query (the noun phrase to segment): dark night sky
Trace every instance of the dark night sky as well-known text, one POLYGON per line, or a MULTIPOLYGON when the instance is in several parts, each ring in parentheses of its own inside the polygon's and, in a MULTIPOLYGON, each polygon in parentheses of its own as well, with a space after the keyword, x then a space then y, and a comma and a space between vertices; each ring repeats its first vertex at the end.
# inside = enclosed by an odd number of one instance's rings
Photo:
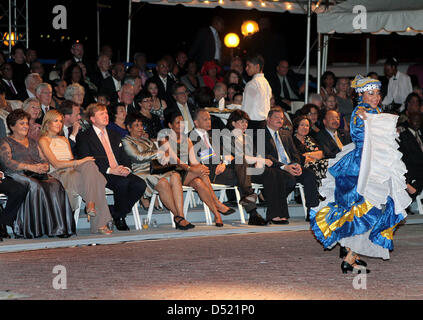
MULTIPOLYGON (((147 53, 148 61, 153 63, 164 54, 169 53, 173 54, 179 49, 187 49, 191 43, 197 28, 208 25, 213 14, 221 15, 225 21, 225 34, 229 32, 236 32, 242 38, 240 27, 242 21, 249 19, 257 19, 263 16, 267 16, 271 19, 274 30, 284 35, 289 44, 289 51, 291 63, 297 65, 302 62, 305 56, 306 16, 287 13, 265 13, 254 10, 231 10, 219 8, 213 9, 187 8, 180 5, 176 6, 169 6, 134 3, 133 8, 131 58, 136 51, 143 51, 147 53)), ((86 54, 92 58, 96 58, 96 0, 49 0, 47 1, 30 1, 29 8, 30 46, 36 48, 40 58, 53 59, 61 57, 69 51, 71 41, 80 40, 85 44, 86 54), (53 30, 52 21, 55 15, 52 11, 53 7, 58 4, 64 5, 67 9, 67 30, 53 30)), ((115 49, 115 60, 125 60, 126 54, 127 20, 128 8, 127 1, 105 0, 99 0, 112 8, 101 9, 100 27, 101 44, 110 44, 115 49)), ((416 61, 420 54, 416 49, 410 49, 421 45, 422 35, 412 37, 406 36, 391 35, 389 36, 371 36, 372 46, 372 63, 389 55, 395 55, 403 61, 416 61)), ((358 61, 364 63, 365 54, 364 37, 359 35, 337 35, 330 43, 329 61, 358 61)), ((316 36, 316 20, 314 16, 312 26, 312 44, 316 36)), ((316 47, 312 53, 312 65, 316 61, 316 47)))

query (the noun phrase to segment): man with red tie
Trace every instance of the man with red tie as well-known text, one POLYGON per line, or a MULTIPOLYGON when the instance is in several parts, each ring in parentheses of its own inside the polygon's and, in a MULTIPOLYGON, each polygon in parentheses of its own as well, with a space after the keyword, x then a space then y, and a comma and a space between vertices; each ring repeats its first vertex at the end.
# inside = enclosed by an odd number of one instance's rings
POLYGON ((77 135, 76 144, 76 151, 78 158, 83 158, 87 156, 93 156, 100 172, 104 175, 107 181, 106 187, 113 191, 114 195, 114 205, 111 212, 115 225, 118 230, 124 231, 129 230, 125 220, 126 215, 130 212, 135 203, 139 200, 144 193, 146 185, 142 179, 131 173, 131 163, 130 158, 126 155, 121 142, 121 136, 114 131, 106 128, 109 122, 109 118, 106 106, 102 104, 96 103, 88 106, 87 111, 88 118, 92 124, 92 127, 77 135))

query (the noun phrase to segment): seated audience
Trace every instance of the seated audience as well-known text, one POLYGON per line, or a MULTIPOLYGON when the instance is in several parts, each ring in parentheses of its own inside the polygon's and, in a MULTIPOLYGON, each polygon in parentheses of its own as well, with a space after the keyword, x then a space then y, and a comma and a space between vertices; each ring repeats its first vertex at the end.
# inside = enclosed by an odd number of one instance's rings
POLYGON ((342 150, 343 146, 351 142, 351 139, 348 133, 343 130, 339 129, 340 125, 340 116, 338 112, 334 110, 327 110, 323 116, 323 127, 319 132, 314 135, 315 140, 321 147, 324 153, 326 158, 335 158, 336 154, 342 150))
POLYGON ((97 62, 95 67, 91 74, 89 75, 91 80, 96 86, 98 88, 100 88, 103 81, 107 78, 111 76, 110 69, 111 62, 110 58, 106 55, 102 54, 100 54, 97 59, 97 62))
POLYGON ((348 124, 351 118, 351 115, 354 109, 353 100, 350 93, 351 93, 350 82, 349 78, 345 77, 343 77, 338 79, 336 86, 337 93, 336 96, 336 100, 339 110, 340 113, 344 115, 346 121, 348 124))
POLYGON ((208 88, 213 89, 218 82, 223 82, 223 78, 220 75, 221 69, 219 65, 214 61, 205 61, 201 69, 201 75, 203 79, 205 86, 210 87, 208 88))
POLYGON ((190 97, 192 97, 197 89, 198 89, 205 86, 205 84, 202 76, 199 75, 197 71, 197 65, 195 61, 194 60, 190 60, 186 62, 187 67, 187 71, 186 74, 181 77, 181 81, 186 87, 189 91, 190 93, 190 97))
POLYGON ((240 86, 236 84, 233 83, 227 86, 227 95, 226 104, 229 105, 234 104, 234 95, 238 93, 240 93, 242 96, 243 90, 244 89, 240 86))
POLYGON ((344 114, 341 113, 338 108, 336 95, 332 94, 328 94, 325 98, 323 107, 324 111, 330 110, 334 110, 338 112, 340 116, 340 127, 338 127, 342 130, 348 131, 349 133, 349 124, 346 119, 344 114))
POLYGON ((43 119, 41 137, 39 140, 39 145, 43 153, 52 167, 51 168, 49 174, 59 180, 65 188, 73 210, 77 208, 77 197, 80 195, 86 204, 86 209, 90 225, 91 233, 97 233, 109 235, 113 232, 108 226, 112 219, 110 213, 105 193, 106 178, 99 172, 92 156, 88 156, 82 159, 76 160, 72 152, 68 139, 60 135, 63 127, 63 115, 56 110, 49 110, 43 119))
MULTIPOLYGON (((270 222, 276 224, 288 224, 289 212, 286 197, 294 189, 295 185, 290 179, 285 179, 283 171, 272 167, 273 163, 270 159, 266 159, 262 156, 258 155, 259 150, 254 150, 252 135, 245 134, 248 127, 249 117, 247 113, 241 110, 234 110, 231 114, 228 120, 227 127, 232 133, 231 144, 223 142, 224 154, 231 154, 235 159, 235 161, 242 161, 249 165, 254 165, 255 172, 250 171, 254 168, 249 168, 247 172, 252 182, 262 184, 264 196, 267 202, 266 219, 256 212, 251 212, 248 223, 250 225, 265 225, 270 222)), ((263 150, 265 154, 268 150, 263 150)))
POLYGON ((0 193, 7 195, 7 201, 5 206, 0 215, 0 242, 3 241, 3 238, 11 238, 7 231, 7 225, 13 230, 15 220, 18 214, 18 210, 25 199, 29 190, 24 186, 5 175, 3 171, 0 171, 0 193))
POLYGON ((57 109, 65 100, 64 96, 67 86, 66 82, 63 80, 58 79, 52 82, 53 89, 52 104, 52 106, 57 109))
POLYGON ((29 191, 24 202, 19 208, 14 226, 15 237, 36 238, 44 235, 51 236, 68 237, 75 233, 75 222, 70 204, 65 190, 60 182, 54 178, 47 175, 49 168, 48 162, 44 158, 38 147, 38 143, 28 137, 28 125, 30 117, 23 109, 18 109, 11 112, 7 118, 7 125, 12 134, 2 139, 0 143, 0 159, 5 170, 6 175, 22 185, 29 191))
POLYGON ((20 96, 20 100, 23 101, 27 99, 28 98, 32 98, 36 96, 36 92, 35 91, 38 86, 38 85, 42 83, 42 80, 40 76, 36 73, 31 73, 26 76, 25 81, 25 92, 20 96))
POLYGON ((39 100, 41 108, 41 113, 40 118, 36 121, 41 124, 44 116, 46 112, 53 108, 52 93, 52 88, 50 84, 46 83, 42 83, 37 86, 37 87, 35 91, 36 95, 36 98, 39 100))
POLYGON ((147 58, 145 53, 141 52, 138 52, 134 54, 134 66, 137 66, 139 70, 139 76, 141 79, 142 83, 142 87, 145 87, 146 80, 154 75, 152 73, 151 71, 147 69, 147 58))
POLYGON ((109 117, 110 121, 108 125, 107 124, 107 128, 116 132, 121 136, 121 138, 125 137, 128 133, 124 122, 127 115, 127 113, 125 109, 125 105, 122 103, 115 103, 110 105, 109 112, 109 117))
POLYGON ((118 93, 118 101, 125 106, 125 109, 127 114, 132 113, 136 113, 140 111, 140 109, 138 105, 134 100, 135 96, 135 90, 134 86, 128 83, 124 84, 123 84, 121 89, 118 93))
POLYGON ((72 153, 75 154, 76 138, 80 131, 82 132, 84 128, 81 125, 81 110, 80 106, 69 100, 65 100, 60 106, 57 110, 63 115, 63 135, 68 141, 71 147, 72 153))
POLYGON ((5 64, 0 64, 0 76, 1 78, 0 85, 5 93, 5 98, 8 100, 20 100, 23 93, 19 91, 13 81, 13 68, 11 63, 3 63, 5 64))
POLYGON ((168 107, 173 101, 172 96, 172 89, 175 83, 175 81, 168 75, 169 71, 169 65, 166 59, 162 58, 157 63, 156 68, 157 74, 149 78, 154 81, 158 86, 158 96, 160 99, 164 99, 168 107))
POLYGON ((121 89, 123 82, 122 82, 125 77, 125 65, 121 62, 117 62, 110 67, 111 75, 108 77, 102 80, 101 84, 98 90, 98 93, 107 94, 109 98, 112 103, 118 101, 118 93, 121 89))
POLYGON ((151 94, 152 98, 152 107, 150 112, 153 114, 157 115, 160 119, 162 122, 164 119, 164 111, 167 107, 166 101, 163 99, 159 97, 159 93, 158 86, 154 79, 148 79, 146 82, 145 87, 147 91, 151 94))
POLYGON ((131 162, 123 149, 121 142, 121 136, 116 132, 106 128, 109 122, 106 106, 101 104, 96 103, 87 107, 87 116, 92 126, 85 131, 78 134, 76 144, 77 156, 80 159, 90 156, 94 157, 99 170, 105 177, 107 181, 106 187, 113 191, 114 195, 114 204, 111 212, 115 225, 118 230, 124 231, 129 230, 125 218, 137 201, 139 201, 145 190, 146 186, 144 181, 131 173, 131 162))
POLYGON ((156 140, 158 134, 163 127, 159 117, 156 115, 151 113, 152 107, 152 95, 146 91, 140 92, 138 104, 140 107, 140 113, 142 121, 145 131, 149 136, 150 140, 156 140))
POLYGON ((170 116, 168 125, 172 131, 168 139, 166 142, 159 138, 165 151, 168 152, 172 163, 177 164, 177 170, 181 175, 183 185, 193 187, 198 193, 201 200, 205 202, 215 217, 215 224, 218 228, 223 226, 221 215, 229 212, 230 208, 220 202, 213 191, 209 177, 210 173, 208 168, 197 161, 191 140, 184 133, 185 130, 183 117, 179 112, 175 112, 170 116))
POLYGON ((408 126, 409 122, 408 121, 408 117, 410 113, 421 112, 420 109, 422 104, 422 100, 420 98, 418 94, 413 92, 408 95, 406 99, 404 104, 405 110, 401 112, 400 116, 398 120, 398 129, 401 131, 405 130, 408 126))
POLYGON ((324 100, 328 94, 335 94, 335 96, 337 92, 336 89, 336 78, 335 74, 331 71, 325 71, 322 76, 321 79, 321 83, 320 94, 324 100))
POLYGON ((312 169, 320 186, 322 185, 321 181, 325 178, 328 166, 328 161, 325 157, 324 153, 316 142, 309 134, 310 132, 311 122, 305 115, 295 118, 293 127, 294 131, 293 140, 296 147, 298 151, 304 158, 304 167, 312 169))
POLYGON ((229 87, 230 85, 235 84, 233 85, 238 85, 241 89, 242 90, 244 86, 243 80, 242 79, 242 75, 236 70, 231 69, 225 74, 223 82, 229 87))
POLYGON ((85 94, 85 90, 84 87, 77 83, 73 83, 75 84, 68 85, 66 88, 64 96, 65 100, 70 100, 74 102, 76 104, 84 108, 83 103, 85 94))
POLYGON ((178 112, 181 114, 186 125, 184 126, 185 132, 183 133, 188 134, 194 127, 193 116, 197 106, 192 105, 188 100, 188 95, 189 93, 184 84, 180 83, 176 83, 173 87, 172 93, 175 101, 172 105, 168 105, 164 112, 164 116, 166 124, 169 124, 169 119, 173 113, 178 112))
MULTIPOLYGON (((145 181, 147 186, 144 195, 142 199, 151 198, 154 190, 158 191, 160 198, 163 203, 173 214, 178 229, 186 230, 195 227, 184 218, 183 205, 183 193, 181 180, 181 176, 176 172, 172 170, 161 174, 150 174, 150 164, 152 160, 159 159, 159 151, 154 142, 150 140, 144 131, 141 114, 129 114, 125 121, 129 134, 122 141, 124 149, 132 161, 132 168, 133 173, 145 181)), ((144 204, 147 209, 148 205, 144 204)))
MULTIPOLYGON (((213 147, 212 139, 210 135, 212 127, 211 115, 204 109, 198 109, 194 115, 195 128, 190 134, 190 138, 196 151, 195 155, 198 162, 203 164, 208 167, 210 173, 209 177, 212 182, 217 184, 232 185, 238 186, 241 198, 241 203, 245 208, 247 212, 255 211, 257 197, 251 187, 251 179, 247 172, 247 164, 244 160, 241 164, 231 160, 233 157, 221 160, 224 154, 221 149, 221 145, 224 141, 220 139, 220 135, 212 138, 218 141, 218 144, 213 147)), ((221 214, 226 215, 236 211, 231 208, 230 211, 221 214)))
POLYGON ((299 115, 305 115, 310 121, 310 136, 311 136, 315 139, 317 133, 321 130, 319 124, 319 113, 320 115, 319 108, 315 105, 310 103, 305 105, 300 109, 299 115))
POLYGON ((81 85, 84 89, 85 94, 84 95, 84 99, 82 105, 82 107, 86 107, 90 103, 94 102, 94 98, 95 90, 92 89, 86 81, 83 75, 83 71, 78 63, 72 63, 65 71, 64 77, 63 79, 66 83, 69 86, 73 84, 77 84, 81 85))
POLYGON ((37 122, 41 115, 41 108, 39 100, 36 98, 29 98, 24 101, 22 109, 29 114, 30 117, 28 125, 29 125, 28 130, 28 135, 27 133, 28 138, 32 139, 37 142, 40 137, 41 133, 41 124, 37 122))
MULTIPOLYGON (((282 108, 274 108, 269 111, 267 119, 267 124, 265 132, 265 157, 272 161, 272 167, 279 168, 285 175, 286 182, 294 186, 297 183, 301 183, 304 187, 306 202, 305 204, 309 214, 310 208, 317 206, 319 202, 316 178, 312 170, 303 166, 304 164, 298 151, 296 148, 291 135, 287 130, 280 130, 283 125, 283 120, 284 114, 282 108)), ((289 188, 286 192, 290 192, 289 188)))
POLYGON ((423 188, 423 137, 420 130, 422 123, 422 115, 418 112, 411 112, 408 116, 408 123, 407 127, 400 135, 400 147, 399 149, 403 155, 402 159, 407 168, 406 179, 408 194, 414 199, 422 192, 423 188))

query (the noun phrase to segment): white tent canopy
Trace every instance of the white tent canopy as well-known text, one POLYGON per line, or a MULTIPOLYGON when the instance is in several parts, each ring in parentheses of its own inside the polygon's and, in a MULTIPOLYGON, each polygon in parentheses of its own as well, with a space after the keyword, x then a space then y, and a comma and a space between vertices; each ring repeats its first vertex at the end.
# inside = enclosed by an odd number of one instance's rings
POLYGON ((423 0, 348 0, 344 2, 329 8, 326 12, 318 14, 317 24, 318 32, 323 34, 334 33, 363 33, 386 34, 396 32, 399 34, 414 34, 423 32, 423 0))

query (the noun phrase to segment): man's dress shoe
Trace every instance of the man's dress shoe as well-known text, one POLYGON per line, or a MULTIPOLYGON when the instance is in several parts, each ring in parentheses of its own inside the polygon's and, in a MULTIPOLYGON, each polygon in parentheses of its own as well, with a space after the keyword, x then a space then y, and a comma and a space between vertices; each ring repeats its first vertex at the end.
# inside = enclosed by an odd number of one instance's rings
POLYGON ((122 231, 126 231, 130 230, 127 224, 126 223, 125 218, 114 218, 114 224, 117 229, 117 230, 122 231))
POLYGON ((258 214, 254 215, 251 215, 249 218, 248 224, 251 225, 263 226, 267 224, 266 220, 258 214))

